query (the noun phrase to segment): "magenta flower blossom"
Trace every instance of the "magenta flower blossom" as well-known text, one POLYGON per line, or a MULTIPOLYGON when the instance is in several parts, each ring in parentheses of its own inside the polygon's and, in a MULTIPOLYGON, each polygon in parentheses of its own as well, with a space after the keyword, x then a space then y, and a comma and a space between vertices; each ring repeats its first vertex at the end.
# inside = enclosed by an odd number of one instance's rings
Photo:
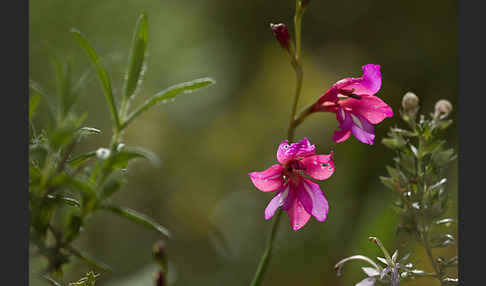
POLYGON ((314 111, 334 112, 336 115, 339 125, 333 136, 333 141, 338 142, 344 142, 352 133, 359 141, 373 146, 375 136, 374 133, 374 124, 378 124, 387 117, 392 117, 393 113, 392 108, 379 98, 373 95, 379 91, 381 85, 381 80, 380 65, 369 64, 362 67, 363 72, 363 76, 359 78, 345 78, 335 83, 329 90, 325 92, 314 106, 314 111))
POLYGON ((312 215, 319 221, 325 221, 329 210, 328 202, 318 184, 305 177, 306 175, 318 180, 324 180, 330 177, 334 171, 334 163, 332 157, 332 152, 328 155, 321 155, 315 154, 315 145, 311 145, 308 139, 306 138, 297 143, 288 144, 288 140, 284 140, 278 147, 277 158, 280 164, 276 164, 261 172, 256 172, 248 173, 254 185, 260 190, 264 192, 268 192, 277 191, 273 199, 270 201, 265 210, 265 219, 270 219, 275 213, 278 208, 282 207, 288 214, 291 226, 295 231, 304 226, 312 215))

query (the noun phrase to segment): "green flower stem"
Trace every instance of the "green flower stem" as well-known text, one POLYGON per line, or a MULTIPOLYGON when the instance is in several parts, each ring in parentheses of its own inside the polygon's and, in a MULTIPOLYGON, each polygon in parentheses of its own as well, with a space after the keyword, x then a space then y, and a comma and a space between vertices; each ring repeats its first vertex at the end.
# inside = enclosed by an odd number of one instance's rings
MULTIPOLYGON (((420 229, 420 235, 429 260, 435 272, 433 276, 441 281, 442 286, 442 273, 433 256, 429 242, 428 233, 428 226, 426 225, 426 221, 423 212, 421 216, 422 220, 422 225, 420 229)), ((421 194, 420 200, 423 201, 423 194, 426 190, 425 181, 425 171, 422 164, 422 160, 415 158, 415 175, 419 184, 423 184, 423 191, 419 193, 421 194)), ((410 124, 414 131, 419 134, 418 139, 418 149, 419 155, 422 151, 423 145, 424 145, 422 136, 424 135, 417 129, 416 125, 415 118, 411 118, 410 124)))
MULTIPOLYGON (((293 103, 290 117, 287 138, 290 144, 294 139, 295 128, 311 113, 311 106, 302 111, 297 120, 295 117, 302 87, 303 75, 303 69, 300 61, 301 51, 301 23, 303 14, 305 9, 301 6, 301 1, 297 0, 295 16, 294 17, 294 22, 296 45, 295 53, 291 61, 291 63, 296 73, 296 89, 293 103)), ((250 286, 256 286, 260 285, 270 260, 273 248, 273 244, 282 213, 282 209, 279 208, 276 215, 270 234, 267 241, 266 248, 261 258, 253 279, 250 286)))
POLYGON ((265 273, 269 260, 270 260, 273 248, 273 244, 277 229, 277 228, 279 224, 282 212, 282 210, 278 209, 270 234, 270 235, 267 240, 266 248, 261 258, 253 279, 251 283, 251 286, 255 286, 260 285, 261 282, 263 278, 263 274, 265 273))
POLYGON ((428 240, 428 234, 426 230, 425 229, 422 233, 422 237, 425 249, 428 257, 434 269, 435 273, 435 277, 442 281, 441 277, 442 275, 440 270, 437 264, 436 264, 433 256, 431 250, 428 240))

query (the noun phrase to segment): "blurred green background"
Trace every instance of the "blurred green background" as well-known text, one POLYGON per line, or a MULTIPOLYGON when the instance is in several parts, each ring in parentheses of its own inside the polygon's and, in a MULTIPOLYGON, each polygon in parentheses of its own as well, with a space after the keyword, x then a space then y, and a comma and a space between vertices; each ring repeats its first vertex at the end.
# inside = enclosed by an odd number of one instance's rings
MULTIPOLYGON (((275 162, 276 147, 285 137, 295 82, 294 74, 286 56, 272 36, 269 23, 287 22, 291 31, 295 2, 291 0, 258 1, 196 0, 163 1, 145 0, 130 1, 108 0, 98 1, 30 0, 29 77, 55 93, 54 56, 72 59, 75 78, 90 70, 90 76, 82 91, 77 112, 89 112, 86 125, 101 129, 103 133, 87 140, 78 153, 109 145, 111 133, 110 118, 101 88, 87 58, 68 31, 73 27, 83 32, 95 47, 107 67, 116 92, 120 92, 134 26, 139 13, 144 9, 148 14, 149 29, 148 64, 138 102, 172 84, 205 76, 213 77, 218 83, 192 96, 179 98, 173 103, 158 106, 137 120, 125 133, 125 144, 148 147, 160 156, 163 164, 157 168, 142 160, 129 166, 127 186, 113 198, 118 203, 146 213, 171 230, 174 236, 167 243, 171 269, 170 278, 177 285, 249 285, 264 246, 264 242, 272 222, 263 219, 264 208, 273 195, 257 191, 250 181, 246 173, 265 169, 275 162), (228 245, 222 244, 220 237, 224 237, 228 245)), ((421 98, 422 112, 431 113, 437 99, 447 98, 457 107, 457 1, 323 1, 313 0, 303 19, 303 50, 304 84, 301 106, 310 103, 340 78, 361 76, 361 66, 370 63, 382 65, 383 84, 378 96, 390 104, 397 115, 403 93, 413 91, 421 98)), ((328 220, 322 224, 312 219, 302 230, 292 232, 285 214, 277 237, 275 253, 263 285, 353 285, 365 277, 360 269, 361 263, 352 262, 344 267, 344 277, 336 277, 332 266, 342 258, 356 254, 379 256, 378 248, 366 239, 371 235, 378 236, 390 250, 401 247, 394 231, 398 220, 391 207, 396 195, 383 186, 378 177, 386 174, 385 165, 392 164, 393 152, 380 143, 389 127, 403 124, 396 115, 376 127, 375 146, 364 145, 354 138, 337 145, 330 140, 337 125, 334 115, 321 113, 310 117, 296 132, 297 139, 308 137, 321 153, 335 152, 336 171, 332 178, 319 183, 331 205, 328 220)), ((157 234, 110 214, 101 213, 94 216, 75 244, 112 267, 114 272, 103 276, 97 285, 150 285, 155 267, 151 257, 152 244, 160 238, 157 234)), ((449 212, 452 217, 457 217, 457 162, 448 171, 452 196, 449 212)), ((77 279, 90 268, 76 261, 67 268, 66 281, 77 279)), ((423 250, 414 247, 413 261, 431 271, 423 250)), ((447 132, 450 146, 457 149, 457 122, 447 132)), ((406 285, 435 285, 432 280, 423 279, 406 285)), ((453 247, 437 253, 449 257, 458 253, 453 247)), ((36 279, 31 277, 31 285, 46 285, 36 279)), ((46 123, 41 114, 37 121, 38 126, 46 123)))

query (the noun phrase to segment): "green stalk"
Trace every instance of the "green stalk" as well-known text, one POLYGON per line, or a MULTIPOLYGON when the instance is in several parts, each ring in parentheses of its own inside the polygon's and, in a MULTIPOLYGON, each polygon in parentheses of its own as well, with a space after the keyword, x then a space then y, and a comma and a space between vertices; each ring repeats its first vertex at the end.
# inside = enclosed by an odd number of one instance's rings
MULTIPOLYGON (((301 23, 303 14, 305 9, 301 6, 301 0, 296 0, 296 10, 294 18, 294 22, 296 47, 295 53, 292 58, 291 63, 296 73, 296 89, 293 103, 290 117, 287 138, 290 144, 294 139, 294 133, 296 128, 302 121, 306 117, 310 114, 310 107, 305 110, 299 115, 299 119, 296 120, 295 117, 302 87, 303 75, 303 70, 300 62, 301 50, 301 23)), ((250 285, 252 286, 256 286, 260 285, 266 270, 272 254, 274 239, 275 239, 282 212, 282 208, 279 208, 267 241, 265 250, 261 258, 257 269, 250 285)))
POLYGON ((276 233, 277 228, 279 224, 282 212, 282 210, 278 209, 270 234, 267 240, 266 248, 261 258, 253 279, 251 283, 251 286, 255 286, 260 285, 261 282, 263 278, 263 274, 264 274, 267 268, 269 260, 270 260, 273 248, 273 244, 276 233))

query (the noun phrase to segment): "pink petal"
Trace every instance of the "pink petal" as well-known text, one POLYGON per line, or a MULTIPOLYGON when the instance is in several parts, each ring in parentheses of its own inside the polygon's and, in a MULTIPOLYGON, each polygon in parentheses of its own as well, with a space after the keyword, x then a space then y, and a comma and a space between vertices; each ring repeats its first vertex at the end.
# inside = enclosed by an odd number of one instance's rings
POLYGON ((348 139, 351 134, 351 130, 336 130, 333 135, 333 141, 339 143, 344 141, 348 139))
POLYGON ((355 94, 360 95, 373 95, 378 92, 381 87, 381 78, 380 65, 369 64, 362 66, 363 76, 359 78, 348 78, 341 80, 334 85, 338 88, 351 91, 355 94))
POLYGON ((333 174, 334 170, 334 165, 332 157, 332 153, 328 155, 315 155, 307 157, 300 161, 305 173, 315 179, 320 180, 324 180, 328 178, 333 174))
POLYGON ((299 187, 299 190, 297 194, 299 200, 302 204, 306 211, 311 214, 319 221, 325 221, 329 208, 328 202, 320 188, 319 185, 307 179, 303 179, 299 187))
POLYGON ((267 220, 271 218, 275 213, 277 209, 282 205, 285 210, 285 205, 290 205, 289 201, 293 200, 292 192, 290 190, 289 184, 287 184, 279 188, 278 192, 271 201, 270 201, 265 210, 265 219, 267 220))
POLYGON ((296 231, 305 225, 308 221, 310 217, 310 214, 306 212, 300 201, 296 199, 293 203, 290 209, 287 211, 292 229, 296 231))
POLYGON ((288 144, 288 140, 284 140, 279 146, 277 153, 277 159, 281 164, 285 164, 295 159, 302 158, 315 154, 315 145, 311 145, 310 141, 306 137, 304 139, 296 143, 288 144))
POLYGON ((377 124, 384 120, 387 117, 393 117, 393 112, 390 106, 389 106, 383 101, 379 98, 375 96, 364 96, 360 99, 350 98, 339 102, 340 106, 348 109, 352 112, 360 115, 373 124, 377 124))
POLYGON ((260 190, 264 192, 268 192, 273 191, 279 188, 283 183, 283 177, 282 172, 283 168, 280 164, 276 164, 261 172, 254 172, 248 173, 254 185, 260 190))
POLYGON ((333 85, 330 89, 325 92, 319 99, 318 101, 318 105, 321 105, 322 108, 326 109, 326 106, 332 105, 331 106, 335 105, 336 102, 338 102, 339 98, 338 99, 339 89, 335 86, 333 85))
POLYGON ((351 119, 352 117, 353 125, 351 129, 352 134, 360 141, 367 144, 372 145, 373 145, 374 139, 375 138, 374 131, 374 126, 365 119, 362 117, 356 114, 350 113, 350 114, 351 119))

